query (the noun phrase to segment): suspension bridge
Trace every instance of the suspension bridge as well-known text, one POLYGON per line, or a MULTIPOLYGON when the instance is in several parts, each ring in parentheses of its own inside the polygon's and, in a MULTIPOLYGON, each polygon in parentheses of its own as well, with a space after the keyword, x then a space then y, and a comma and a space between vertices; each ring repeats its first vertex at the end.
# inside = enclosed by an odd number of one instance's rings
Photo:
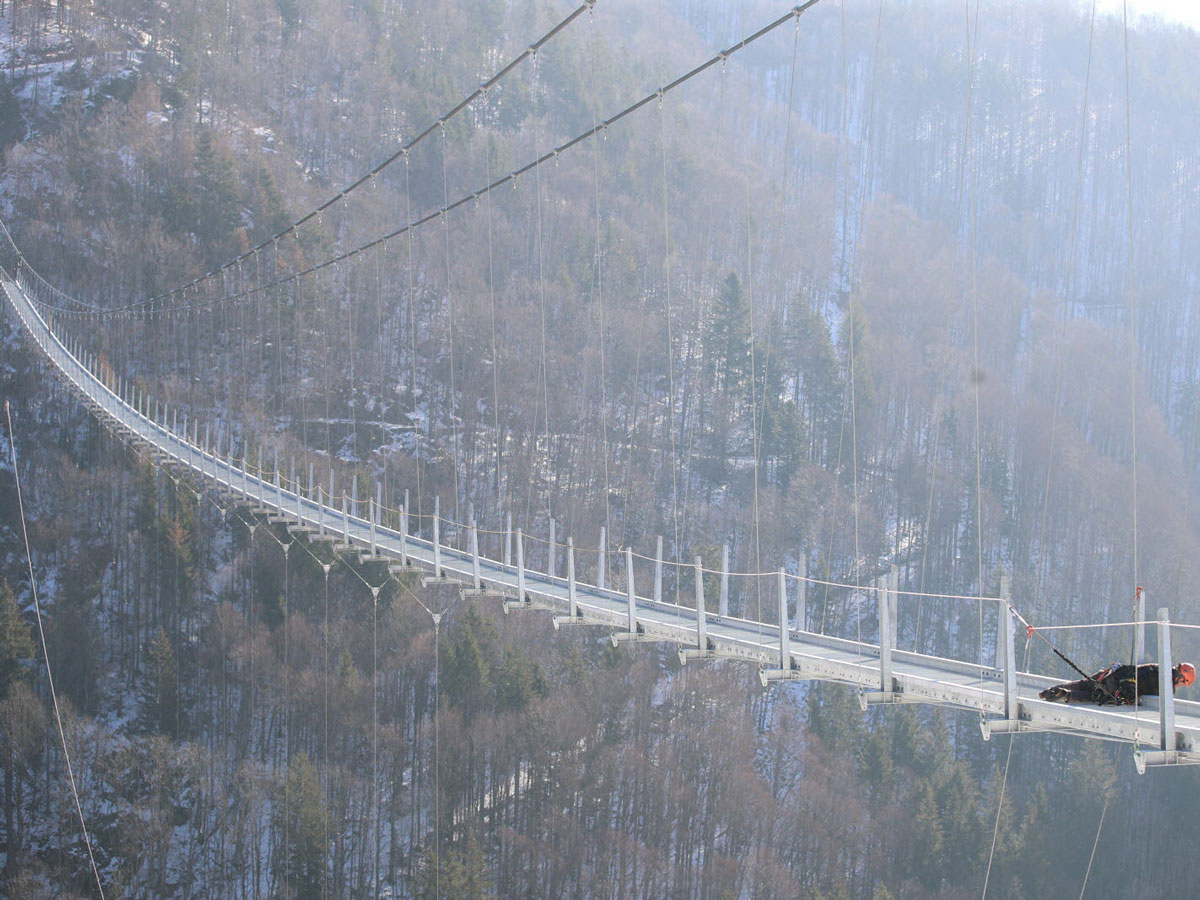
MULTIPOLYGON (((957 598, 995 606, 997 625, 991 643, 994 658, 988 665, 903 651, 896 646, 897 605, 903 597, 894 572, 866 589, 875 602, 879 643, 832 637, 807 630, 805 593, 817 581, 777 571, 778 617, 766 623, 710 611, 700 559, 695 560, 695 603, 691 607, 662 599, 663 557, 638 558, 653 565, 653 593, 638 594, 633 550, 625 548, 623 589, 575 578, 576 549, 570 539, 560 546, 566 562, 565 574, 555 572, 559 546, 551 545, 547 571, 536 571, 525 564, 525 537, 517 530, 504 543, 506 560, 481 553, 477 526, 444 519, 437 510, 425 528, 401 506, 399 527, 387 527, 378 498, 363 503, 282 474, 276 463, 268 475, 260 458, 256 467, 212 447, 208 429, 179 418, 55 334, 29 295, 35 286, 22 265, 0 277, 6 300, 59 375, 102 423, 156 458, 312 537, 333 541, 344 550, 423 574, 426 583, 459 584, 465 592, 502 598, 506 611, 542 609, 552 615, 556 628, 585 623, 610 629, 612 642, 664 642, 677 645, 681 662, 723 657, 757 664, 762 685, 789 680, 821 680, 858 687, 861 704, 926 703, 979 712, 984 739, 998 733, 1061 732, 1132 744, 1139 773, 1151 766, 1200 763, 1200 703, 1175 699, 1166 678, 1162 697, 1143 699, 1144 708, 1069 706, 1039 700, 1037 693, 1058 679, 1017 670, 1018 620, 1004 588, 999 597, 957 598), (443 529, 467 535, 468 550, 459 549, 442 540, 443 529), (791 605, 789 586, 798 589, 791 605)), ((1171 669, 1171 624, 1163 608, 1155 625, 1160 672, 1171 669)), ((1144 646, 1144 616, 1138 616, 1138 647, 1144 646)), ((608 568, 603 558, 595 566, 598 573, 608 568)))
MULTIPOLYGON (((507 525, 490 555, 476 522, 412 512, 408 503, 385 509, 381 490, 364 499, 315 482, 313 470, 297 473, 294 459, 285 477, 278 460, 238 456, 232 438, 166 407, 108 365, 64 327, 65 318, 163 311, 174 296, 188 309, 188 289, 225 275, 347 197, 459 112, 595 2, 588 0, 525 52, 384 163, 287 228, 215 270, 167 294, 105 311, 77 300, 74 309, 29 266, 7 234, 0 260, 0 288, 30 337, 61 378, 104 425, 164 465, 190 474, 196 481, 313 540, 331 541, 339 551, 387 564, 393 572, 420 575, 427 584, 455 585, 465 593, 500 598, 506 612, 545 611, 557 629, 586 625, 608 628, 613 643, 653 642, 676 645, 681 664, 726 657, 757 666, 762 686, 793 680, 832 681, 857 688, 861 706, 921 703, 977 712, 984 739, 996 734, 1056 732, 1132 744, 1136 769, 1200 763, 1200 703, 1176 699, 1166 678, 1162 695, 1132 707, 1065 706, 1040 700, 1037 693, 1059 679, 1018 669, 1017 644, 1024 624, 1011 601, 1006 578, 997 597, 928 595, 900 590, 896 569, 868 585, 846 585, 874 618, 875 641, 824 635, 807 616, 807 592, 828 583, 782 569, 752 576, 771 585, 764 622, 729 614, 726 564, 716 571, 664 559, 661 538, 653 555, 609 550, 602 536, 598 549, 577 547, 571 538, 559 541, 552 523, 538 570, 527 561, 527 535, 507 525), (900 605, 927 596, 980 605, 980 657, 975 660, 946 658, 901 649, 896 638, 900 605), (677 590, 674 603, 664 597, 664 570, 672 567, 675 587, 687 583, 690 603, 677 590), (590 582, 577 575, 577 568, 596 573, 590 582), (983 634, 984 608, 993 633, 983 634), (722 585, 717 597, 710 587, 715 579, 722 585)), ((452 202, 447 195, 439 209, 377 239, 271 283, 293 281, 361 254, 471 202, 551 160, 678 87, 816 4, 810 0, 690 71, 523 166, 452 202)), ((1150 622, 1142 608, 1133 623, 1136 659, 1145 660, 1146 625, 1153 626, 1156 661, 1164 673, 1172 668, 1171 623, 1165 608, 1150 622)), ((219 302, 235 300, 264 289, 260 286, 223 295, 219 302)))

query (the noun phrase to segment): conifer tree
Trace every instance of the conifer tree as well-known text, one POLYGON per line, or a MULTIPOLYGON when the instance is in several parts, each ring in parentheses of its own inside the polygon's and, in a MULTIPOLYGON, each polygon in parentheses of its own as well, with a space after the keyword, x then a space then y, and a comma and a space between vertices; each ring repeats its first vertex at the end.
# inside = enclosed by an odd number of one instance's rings
POLYGON ((0 700, 7 696, 12 685, 18 680, 22 680, 27 676, 22 663, 34 656, 36 651, 31 628, 21 615, 14 595, 7 581, 0 582, 0 700))
POLYGON ((164 630, 160 627, 148 647, 148 661, 149 669, 143 696, 143 704, 141 720, 145 730, 179 736, 179 687, 178 666, 174 649, 164 630))
POLYGON ((705 344, 720 387, 726 391, 736 393, 749 375, 750 361, 750 333, 746 298, 737 274, 731 271, 714 303, 709 322, 705 344))
POLYGON ((306 754, 301 752, 292 759, 286 773, 286 798, 278 796, 274 824, 278 850, 275 861, 276 875, 281 884, 286 884, 287 895, 299 900, 315 900, 321 896, 326 879, 326 849, 324 843, 328 827, 328 814, 322 785, 316 770, 306 754))

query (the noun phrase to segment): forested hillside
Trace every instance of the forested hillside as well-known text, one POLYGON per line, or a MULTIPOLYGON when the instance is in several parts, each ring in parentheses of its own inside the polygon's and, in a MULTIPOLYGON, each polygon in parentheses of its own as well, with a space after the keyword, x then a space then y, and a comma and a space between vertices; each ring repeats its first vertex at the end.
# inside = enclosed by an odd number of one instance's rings
MULTIPOLYGON (((718 567, 726 542, 733 573, 807 570, 825 581, 863 585, 896 564, 906 591, 992 596, 1009 573, 1015 605, 1038 625, 1129 621, 1137 584, 1176 621, 1197 623, 1200 534, 1192 507, 1200 432, 1198 89, 1198 34, 1145 20, 1132 29, 1069 4, 877 3, 822 3, 742 52, 492 192, 485 186, 583 133, 789 10, 787 3, 599 1, 463 112, 360 182, 571 10, 562 2, 15 0, 0 3, 0 214, 29 265, 65 294, 59 323, 101 361, 248 465, 366 499, 463 523, 473 514, 496 550, 511 511, 544 570, 550 518, 582 548, 625 548, 718 567)), ((598 629, 565 629, 342 555, 141 457, 95 424, 8 319, 0 376, 11 410, 48 650, 105 897, 959 898, 1078 896, 1178 896, 1200 876, 1187 836, 1200 785, 1185 768, 1134 776, 1128 749, 1046 734, 981 742, 975 716, 904 706, 862 714, 849 688, 798 683, 764 692, 744 663, 677 664, 672 647, 612 646, 598 629)), ((24 898, 98 896, 52 716, 6 434, 0 472, 0 895, 24 898)), ((980 604, 910 597, 899 608, 901 647, 974 661, 994 652, 980 604)), ((824 634, 871 637, 876 625, 860 590, 809 589, 809 621, 824 634)), ((1054 640, 1089 670, 1129 656, 1130 629, 1058 631, 1054 640)), ((770 620, 765 578, 732 577, 731 610, 770 620)), ((1072 677, 1041 641, 1020 648, 1027 670, 1072 677)), ((1176 656, 1195 659, 1200 645, 1191 631, 1176 637, 1176 656)))

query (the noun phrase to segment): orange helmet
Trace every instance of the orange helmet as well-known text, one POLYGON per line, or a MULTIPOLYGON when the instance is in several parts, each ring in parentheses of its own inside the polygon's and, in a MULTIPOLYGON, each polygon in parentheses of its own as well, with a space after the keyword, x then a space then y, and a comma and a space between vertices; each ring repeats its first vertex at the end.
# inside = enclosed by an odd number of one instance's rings
POLYGON ((1181 684, 1185 686, 1193 684, 1196 677, 1196 671, 1194 665, 1185 662, 1178 665, 1178 670, 1177 683, 1181 684))

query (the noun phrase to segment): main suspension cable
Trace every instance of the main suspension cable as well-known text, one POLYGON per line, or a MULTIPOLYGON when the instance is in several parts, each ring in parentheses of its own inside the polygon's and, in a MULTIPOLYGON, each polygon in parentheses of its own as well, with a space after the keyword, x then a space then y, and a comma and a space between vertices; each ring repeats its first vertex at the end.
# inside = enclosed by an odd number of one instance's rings
POLYGON ((650 92, 612 116, 589 128, 533 160, 484 186, 370 241, 267 283, 194 303, 162 307, 162 296, 115 307, 82 313, 38 301, 41 308, 69 314, 99 317, 118 316, 147 310, 159 316, 195 308, 209 307, 255 295, 276 285, 290 282, 328 268, 375 248, 441 217, 519 178, 577 145, 595 136, 659 98, 674 90, 762 38, 819 3, 821 0, 809 0, 664 85, 650 92))
POLYGON ((524 61, 529 58, 581 15, 595 5, 596 0, 585 0, 569 14, 443 115, 369 171, 298 219, 262 242, 209 272, 165 293, 146 299, 146 303, 161 301, 208 280, 272 245, 283 237, 293 234, 300 228, 313 220, 371 180, 408 153, 433 133, 454 118, 524 61))

